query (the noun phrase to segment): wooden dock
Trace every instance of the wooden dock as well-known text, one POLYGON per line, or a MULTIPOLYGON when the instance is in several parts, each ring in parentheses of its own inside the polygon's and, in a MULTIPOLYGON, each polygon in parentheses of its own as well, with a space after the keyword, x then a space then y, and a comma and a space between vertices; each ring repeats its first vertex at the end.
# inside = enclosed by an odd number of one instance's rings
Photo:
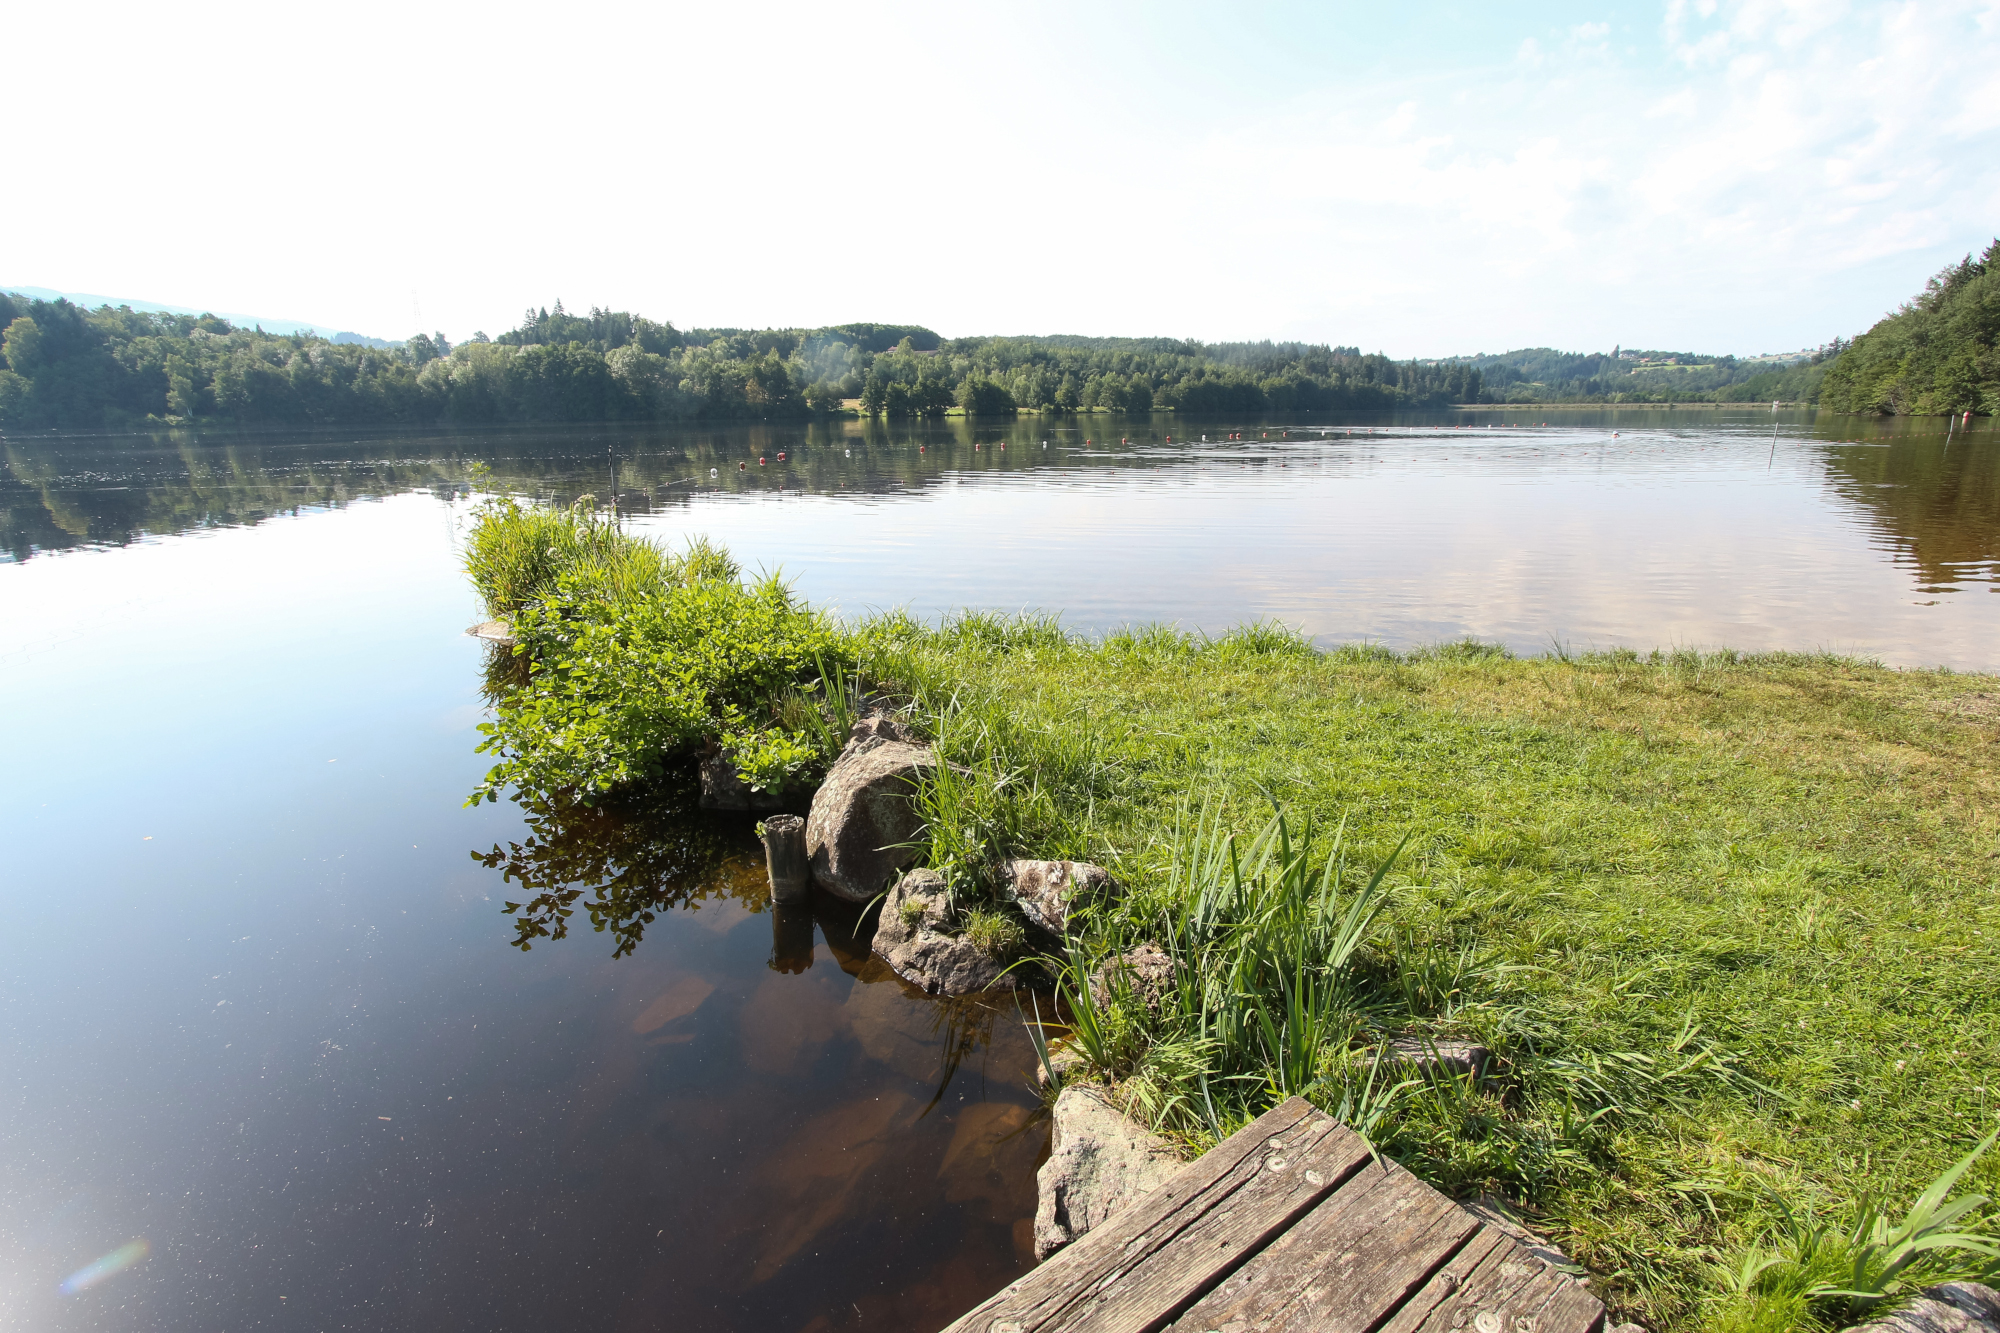
POLYGON ((1375 1158, 1359 1135, 1295 1097, 1269 1112, 951 1325, 947 1333, 1454 1333, 1602 1333, 1605 1309, 1581 1284, 1552 1270, 1516 1242, 1394 1164, 1375 1158))

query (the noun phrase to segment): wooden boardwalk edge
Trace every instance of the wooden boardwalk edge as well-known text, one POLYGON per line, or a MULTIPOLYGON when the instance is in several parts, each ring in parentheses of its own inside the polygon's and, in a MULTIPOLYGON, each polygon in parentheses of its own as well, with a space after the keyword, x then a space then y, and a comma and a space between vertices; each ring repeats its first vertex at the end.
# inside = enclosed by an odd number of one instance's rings
POLYGON ((1442 1333, 1446 1328, 1481 1333, 1600 1333, 1604 1308, 1582 1285, 1550 1270, 1510 1237, 1485 1224, 1393 1163, 1377 1158, 1362 1138, 1299 1098, 1291 1098, 1186 1167, 1165 1183, 953 1322, 945 1333, 1322 1333, 1442 1333))

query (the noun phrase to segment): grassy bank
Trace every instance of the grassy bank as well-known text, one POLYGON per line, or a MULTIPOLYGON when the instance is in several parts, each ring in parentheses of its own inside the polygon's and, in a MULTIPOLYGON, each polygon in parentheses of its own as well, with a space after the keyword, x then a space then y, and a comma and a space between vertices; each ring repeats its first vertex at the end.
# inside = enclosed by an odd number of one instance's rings
MULTIPOLYGON (((905 638, 875 660, 934 698, 950 683, 965 710, 1006 716, 1014 766, 1037 768, 1040 747, 1088 748, 1087 779, 1064 797, 1085 827, 1072 834, 1142 891, 1172 879, 1177 823, 1204 800, 1226 802, 1235 827, 1254 832, 1275 800, 1324 831, 1345 822, 1350 891, 1407 837, 1371 940, 1378 983, 1363 1026, 1478 1036, 1506 1061, 1499 1095, 1457 1088, 1400 1099, 1374 1131, 1378 1142, 1459 1197, 1494 1189, 1521 1203, 1631 1311, 1656 1327, 1712 1327, 1731 1307, 1712 1265, 1733 1261, 1775 1216, 1770 1192, 1845 1220, 1858 1194, 1907 1199, 1995 1124, 2000 1023, 1995 1023, 2000 680, 1888 670, 1819 656, 1514 659, 1472 645, 1400 657, 1371 651, 1314 654, 1269 633, 1207 644, 1158 633, 1088 645, 1049 633, 971 621, 905 638)), ((1332 1109, 1358 1092, 1352 1067, 1322 1089, 1332 1109)), ((1803 1309, 1760 1327, 1806 1326, 1803 1309)))
MULTIPOLYGON (((1303 1091, 1449 1193, 1506 1195, 1581 1263, 1616 1307, 1654 1328, 1831 1328, 1860 1308, 1803 1290, 1840 1285, 1856 1246, 1801 1219, 1851 1226, 1866 1194, 1901 1205, 1997 1125, 2000 679, 1884 669, 1829 657, 1672 654, 1519 660, 1474 644, 1403 655, 1368 648, 1319 653, 1279 630, 1252 628, 1213 642, 1157 630, 1086 642, 1046 622, 972 616, 929 627, 898 616, 833 628, 764 588, 734 584, 707 558, 663 562, 659 591, 619 597, 672 601, 705 580, 767 610, 738 649, 781 656, 719 674, 711 712, 674 692, 674 744, 731 731, 809 767, 825 750, 801 715, 850 667, 901 702, 963 768, 924 793, 931 860, 960 886, 969 920, 991 914, 991 863, 1006 854, 1089 857, 1110 865, 1126 889, 1087 921, 1066 991, 1093 1076, 1195 1151, 1288 1091, 1303 1091), (1374 1054, 1393 1037, 1475 1037, 1498 1054, 1485 1084, 1379 1075, 1374 1054), (1165 993, 1116 984, 1100 1005, 1080 979, 1140 941, 1164 945, 1181 969, 1165 993)), ((646 709, 647 680, 692 680, 678 664, 712 662, 708 623, 582 609, 553 597, 523 619, 542 625, 529 692, 503 698, 500 741, 542 729, 573 743, 577 718, 646 709), (617 625, 587 640, 564 625, 617 625)), ((606 755, 630 738, 659 754, 661 735, 621 722, 603 729, 606 755)), ((525 777, 570 771, 554 760, 513 769, 525 777)))

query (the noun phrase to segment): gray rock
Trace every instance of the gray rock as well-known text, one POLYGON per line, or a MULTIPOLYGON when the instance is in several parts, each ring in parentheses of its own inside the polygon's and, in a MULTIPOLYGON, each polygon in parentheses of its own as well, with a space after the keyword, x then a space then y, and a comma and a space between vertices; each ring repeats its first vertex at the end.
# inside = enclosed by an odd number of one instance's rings
POLYGON ((1175 962, 1157 943, 1145 942, 1123 955, 1104 961, 1092 981, 1093 996, 1100 1005, 1108 1004, 1116 978, 1123 978, 1147 1009, 1157 1012, 1162 999, 1174 983, 1175 962))
POLYGON ((1097 896, 1110 886, 1110 875, 1102 868, 1090 863, 1067 861, 1011 860, 1001 867, 1000 888, 1019 905, 1028 922, 1060 940, 1066 936, 1071 908, 1097 896))
POLYGON ((1051 1155, 1038 1172, 1038 1206, 1034 1224, 1034 1250, 1040 1261, 1109 1219, 1114 1213, 1168 1180, 1182 1165, 1171 1145, 1110 1106, 1094 1088, 1074 1087, 1063 1090, 1055 1104, 1051 1155))
POLYGON ((902 978, 932 995, 967 995, 995 989, 1010 990, 1016 987, 1018 972, 1006 972, 1010 959, 992 957, 965 938, 943 933, 950 918, 943 879, 935 871, 921 869, 907 872, 890 891, 883 904, 873 944, 874 951, 902 978))
POLYGON ((773 813, 790 810, 803 803, 804 792, 789 790, 757 790, 743 780, 733 762, 724 751, 716 750, 704 756, 699 763, 701 794, 699 803, 702 809, 762 813, 773 813))
POLYGON ((913 799, 915 782, 937 761, 929 750, 906 743, 874 737, 850 743, 830 770, 811 802, 807 828, 807 848, 814 879, 834 896, 864 904, 882 892, 894 874, 914 861, 919 851, 911 844, 923 827, 913 799))
POLYGON ((1850 1333, 2000 1333, 2000 1292, 1982 1284, 1970 1282, 1953 1282, 1927 1289, 1923 1296, 1880 1318, 1854 1328, 1850 1333))
POLYGON ((509 623, 503 620, 490 620, 471 627, 465 633, 504 648, 511 648, 517 644, 518 640, 513 634, 509 623))
POLYGON ((1487 1048, 1465 1039, 1416 1035, 1397 1038, 1390 1043, 1389 1057, 1398 1062, 1414 1066, 1420 1074, 1460 1077, 1468 1074, 1476 1079, 1482 1077, 1492 1057, 1487 1048))
POLYGON ((903 717, 892 712, 877 712, 859 718, 850 729, 850 743, 879 738, 915 745, 923 745, 923 739, 903 717))

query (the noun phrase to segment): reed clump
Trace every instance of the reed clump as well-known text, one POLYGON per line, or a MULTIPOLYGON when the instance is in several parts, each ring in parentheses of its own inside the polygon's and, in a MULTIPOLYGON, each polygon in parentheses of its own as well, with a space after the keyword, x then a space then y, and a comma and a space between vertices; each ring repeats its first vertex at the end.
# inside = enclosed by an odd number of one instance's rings
POLYGON ((737 579, 741 571, 725 552, 698 537, 680 554, 622 532, 614 513, 596 511, 592 497, 583 497, 570 506, 546 508, 524 505, 510 496, 484 502, 466 536, 463 565, 494 619, 510 619, 525 608, 554 597, 603 600, 618 605, 687 583, 737 579))

